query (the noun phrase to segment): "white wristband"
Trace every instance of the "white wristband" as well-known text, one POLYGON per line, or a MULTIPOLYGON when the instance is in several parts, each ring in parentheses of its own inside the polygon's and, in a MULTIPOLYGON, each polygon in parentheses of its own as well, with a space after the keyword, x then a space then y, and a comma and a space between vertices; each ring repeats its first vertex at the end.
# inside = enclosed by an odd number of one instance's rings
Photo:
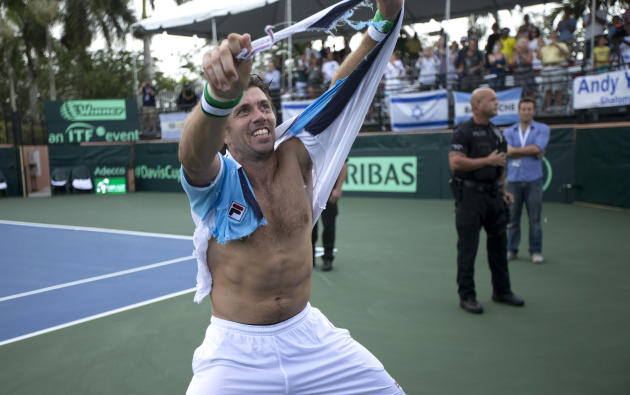
POLYGON ((383 33, 374 27, 374 25, 370 24, 367 31, 368 35, 375 41, 378 42, 382 41, 387 35, 387 33, 383 33))
POLYGON ((243 95, 241 94, 237 99, 227 102, 222 102, 215 99, 210 95, 209 90, 209 86, 207 82, 205 83, 203 95, 201 101, 201 106, 204 113, 209 116, 214 117, 225 117, 229 115, 237 104, 239 103, 243 95))

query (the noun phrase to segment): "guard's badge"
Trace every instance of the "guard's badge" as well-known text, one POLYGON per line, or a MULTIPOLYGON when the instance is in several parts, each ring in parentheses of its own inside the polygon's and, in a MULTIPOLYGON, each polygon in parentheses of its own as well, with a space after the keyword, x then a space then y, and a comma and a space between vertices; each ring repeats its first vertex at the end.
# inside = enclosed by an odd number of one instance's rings
POLYGON ((228 211, 228 217, 234 220, 239 222, 241 221, 246 210, 245 206, 240 204, 233 201, 232 202, 228 211))

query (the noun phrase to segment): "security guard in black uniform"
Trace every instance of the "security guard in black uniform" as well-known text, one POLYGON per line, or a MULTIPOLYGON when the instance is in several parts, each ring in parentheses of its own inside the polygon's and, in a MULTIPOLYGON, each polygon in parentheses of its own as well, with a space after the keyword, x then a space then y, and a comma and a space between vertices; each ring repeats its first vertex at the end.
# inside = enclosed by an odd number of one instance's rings
POLYGON ((524 306, 524 301, 513 294, 511 288, 507 260, 507 242, 506 229, 509 219, 508 205, 513 202, 513 197, 507 190, 504 182, 506 161, 507 144, 500 130, 488 120, 497 114, 498 102, 495 92, 488 88, 479 88, 472 93, 471 102, 473 116, 471 120, 459 124, 453 133, 449 155, 449 165, 454 174, 450 182, 455 199, 456 213, 456 226, 458 235, 457 278, 460 306, 469 313, 481 314, 484 308, 477 302, 474 284, 474 263, 479 242, 480 227, 484 228, 487 234, 487 250, 492 279, 494 301, 514 306, 524 306))

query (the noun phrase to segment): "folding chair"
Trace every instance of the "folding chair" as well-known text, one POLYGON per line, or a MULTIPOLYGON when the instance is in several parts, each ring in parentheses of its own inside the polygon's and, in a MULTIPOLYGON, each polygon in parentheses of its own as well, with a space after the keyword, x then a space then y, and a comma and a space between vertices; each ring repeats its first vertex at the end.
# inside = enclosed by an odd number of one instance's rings
POLYGON ((0 171, 0 195, 2 195, 6 196, 8 192, 8 185, 6 181, 6 179, 2 171, 0 171))
POLYGON ((85 192, 93 190, 93 185, 91 177, 91 173, 88 167, 84 165, 78 165, 73 168, 71 174, 71 184, 73 191, 80 191, 85 192))
POLYGON ((53 195, 60 192, 65 193, 69 191, 69 186, 70 172, 68 168, 54 168, 51 174, 51 192, 53 195))

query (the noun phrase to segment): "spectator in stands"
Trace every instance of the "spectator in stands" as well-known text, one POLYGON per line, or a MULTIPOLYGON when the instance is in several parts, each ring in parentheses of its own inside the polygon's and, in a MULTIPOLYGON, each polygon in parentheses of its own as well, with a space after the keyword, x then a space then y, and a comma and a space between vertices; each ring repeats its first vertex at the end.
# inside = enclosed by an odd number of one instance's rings
POLYGON ((328 48, 325 60, 322 65, 322 70, 324 82, 324 89, 327 89, 334 74, 339 67, 339 63, 334 59, 333 53, 331 48, 328 48))
POLYGON ((311 53, 309 61, 307 70, 306 72, 308 76, 307 87, 308 94, 310 98, 314 98, 318 96, 321 90, 321 86, 323 82, 323 77, 320 64, 317 56, 313 53, 311 53))
POLYGON ((460 40, 460 43, 461 47, 458 52, 458 59, 456 63, 456 67, 459 67, 459 64, 463 59, 468 49, 468 45, 469 45, 467 36, 462 36, 460 40))
POLYGON ((440 36, 436 44, 435 55, 439 62, 438 69, 438 82, 437 80, 438 87, 445 89, 447 88, 447 70, 448 72, 447 55, 446 40, 445 36, 440 36))
POLYGON ((604 30, 606 26, 606 20, 607 14, 605 10, 601 8, 601 0, 595 0, 595 17, 593 26, 591 26, 591 15, 587 7, 583 15, 584 37, 584 60, 590 59, 591 53, 590 48, 592 39, 596 40, 597 36, 605 33, 604 30))
POLYGON ((397 41, 395 47, 394 51, 399 53, 400 54, 400 58, 403 59, 406 57, 406 49, 407 33, 405 29, 401 29, 399 33, 399 36, 397 41))
POLYGON ((139 89, 138 94, 142 96, 143 103, 142 112, 142 128, 143 134, 150 134, 157 133, 158 130, 157 125, 157 113, 155 96, 157 93, 157 89, 152 84, 151 80, 147 79, 139 89))
POLYGON ((619 64, 624 65, 626 69, 630 67, 630 17, 627 11, 624 17, 625 27, 625 35, 623 36, 620 34, 615 40, 617 47, 617 51, 619 54, 619 64))
POLYGON ((487 40, 485 49, 486 55, 486 60, 488 67, 489 65, 489 59, 490 54, 492 54, 494 50, 495 44, 500 38, 499 27, 498 23, 495 22, 492 26, 492 34, 489 35, 487 40))
POLYGON ((406 77, 406 71, 398 53, 394 51, 391 56, 389 61, 386 67, 384 75, 385 83, 385 91, 389 93, 393 91, 396 91, 401 89, 403 85, 403 82, 406 77))
POLYGON ((461 87, 461 77, 457 71, 463 63, 467 52, 469 44, 468 40, 468 36, 462 36, 460 39, 461 48, 458 50, 457 55, 454 62, 455 69, 457 74, 457 78, 458 82, 457 87, 459 90, 461 87))
POLYGON ((406 53, 408 54, 409 58, 412 62, 417 59, 418 59, 422 50, 422 46, 418 36, 417 31, 412 38, 407 38, 405 43, 406 53))
POLYGON ((573 8, 569 5, 565 5, 563 9, 563 15, 556 28, 556 31, 559 35, 559 41, 571 46, 575 41, 574 33, 576 29, 577 25, 577 21, 573 14, 573 8))
POLYGON ((415 66, 420 72, 418 80, 421 90, 430 90, 435 88, 436 86, 440 63, 437 57, 434 55, 432 47, 426 46, 423 51, 423 56, 418 59, 415 66))
POLYGON ((528 14, 523 15, 523 25, 520 26, 517 31, 516 37, 517 41, 520 37, 524 36, 522 37, 528 38, 531 31, 534 27, 535 26, 531 23, 530 18, 528 14))
POLYGON ((458 68, 458 74, 462 77, 461 89, 465 92, 471 92, 480 85, 484 64, 484 57, 481 51, 478 50, 476 39, 470 39, 467 51, 466 51, 465 55, 458 68))
POLYGON ((273 62, 268 62, 268 70, 264 76, 264 82, 268 85, 270 90, 273 92, 274 90, 279 91, 281 88, 281 74, 279 70, 277 70, 273 62))
POLYGON ((308 66, 307 56, 305 52, 299 56, 297 63, 297 67, 296 88, 298 98, 303 98, 307 96, 308 76, 307 72, 308 66))
POLYGON ((535 72, 539 72, 542 68, 542 63, 540 59, 540 49, 546 44, 542 38, 539 27, 534 27, 532 31, 530 31, 529 43, 529 47, 532 51, 533 57, 532 63, 532 67, 535 72))
POLYGON ((508 63, 512 63, 512 57, 514 52, 514 48, 516 44, 515 38, 509 35, 510 29, 504 26, 501 31, 500 39, 503 47, 502 51, 506 56, 508 63))
POLYGON ((191 82, 185 82, 182 87, 180 94, 178 96, 176 103, 179 111, 190 112, 198 102, 199 99, 190 83, 191 82))
POLYGON ((312 47, 312 43, 310 42, 309 41, 306 45, 305 53, 307 61, 310 61, 311 57, 311 55, 314 55, 316 59, 320 59, 320 52, 313 49, 312 47))
MULTIPOLYGON (((615 34, 619 34, 618 32, 622 31, 625 33, 624 23, 622 17, 618 15, 614 15, 611 23, 608 27, 608 37, 610 42, 611 40, 612 41, 613 36, 615 36, 615 34)), ((612 42, 611 42, 611 46, 612 46, 612 42)))
POLYGON ((522 97, 534 98, 536 85, 535 82, 535 77, 532 65, 533 57, 533 52, 529 47, 529 40, 524 37, 520 37, 518 40, 516 45, 512 63, 514 71, 514 81, 516 86, 520 86, 522 89, 522 97))
POLYGON ((609 36, 609 41, 611 49, 611 57, 619 64, 623 64, 623 57, 620 50, 620 44, 623 44, 624 38, 628 34, 624 25, 624 21, 622 17, 618 16, 613 16, 613 24, 608 28, 609 36))
POLYGON ((494 45, 493 52, 488 56, 488 60, 490 71, 490 73, 495 76, 489 80, 489 84, 492 89, 496 91, 503 90, 505 85, 505 74, 507 66, 507 59, 506 55, 502 51, 502 44, 500 40, 497 40, 494 45))
POLYGON ((555 93, 555 105, 559 106, 563 104, 563 92, 567 87, 568 75, 565 67, 569 57, 569 50, 566 44, 558 41, 558 34, 552 31, 549 36, 550 41, 547 45, 541 48, 541 60, 543 64, 543 68, 541 73, 543 86, 545 90, 545 112, 550 110, 552 98, 552 94, 555 93))
POLYGON ((455 63, 456 65, 457 57, 459 51, 458 44, 454 40, 449 48, 450 53, 449 56, 449 62, 447 72, 447 81, 448 89, 453 89, 453 87, 457 85, 458 81, 457 69, 455 63))
POLYGON ((277 122, 282 123, 281 110, 281 84, 282 76, 280 71, 278 70, 273 62, 268 62, 268 70, 264 77, 264 82, 268 85, 270 92, 270 97, 272 101, 276 114, 277 122))
POLYGON ((609 71, 610 57, 610 53, 611 53, 607 38, 605 35, 602 35, 597 37, 597 46, 593 49, 594 59, 594 66, 598 73, 607 72, 609 71))

